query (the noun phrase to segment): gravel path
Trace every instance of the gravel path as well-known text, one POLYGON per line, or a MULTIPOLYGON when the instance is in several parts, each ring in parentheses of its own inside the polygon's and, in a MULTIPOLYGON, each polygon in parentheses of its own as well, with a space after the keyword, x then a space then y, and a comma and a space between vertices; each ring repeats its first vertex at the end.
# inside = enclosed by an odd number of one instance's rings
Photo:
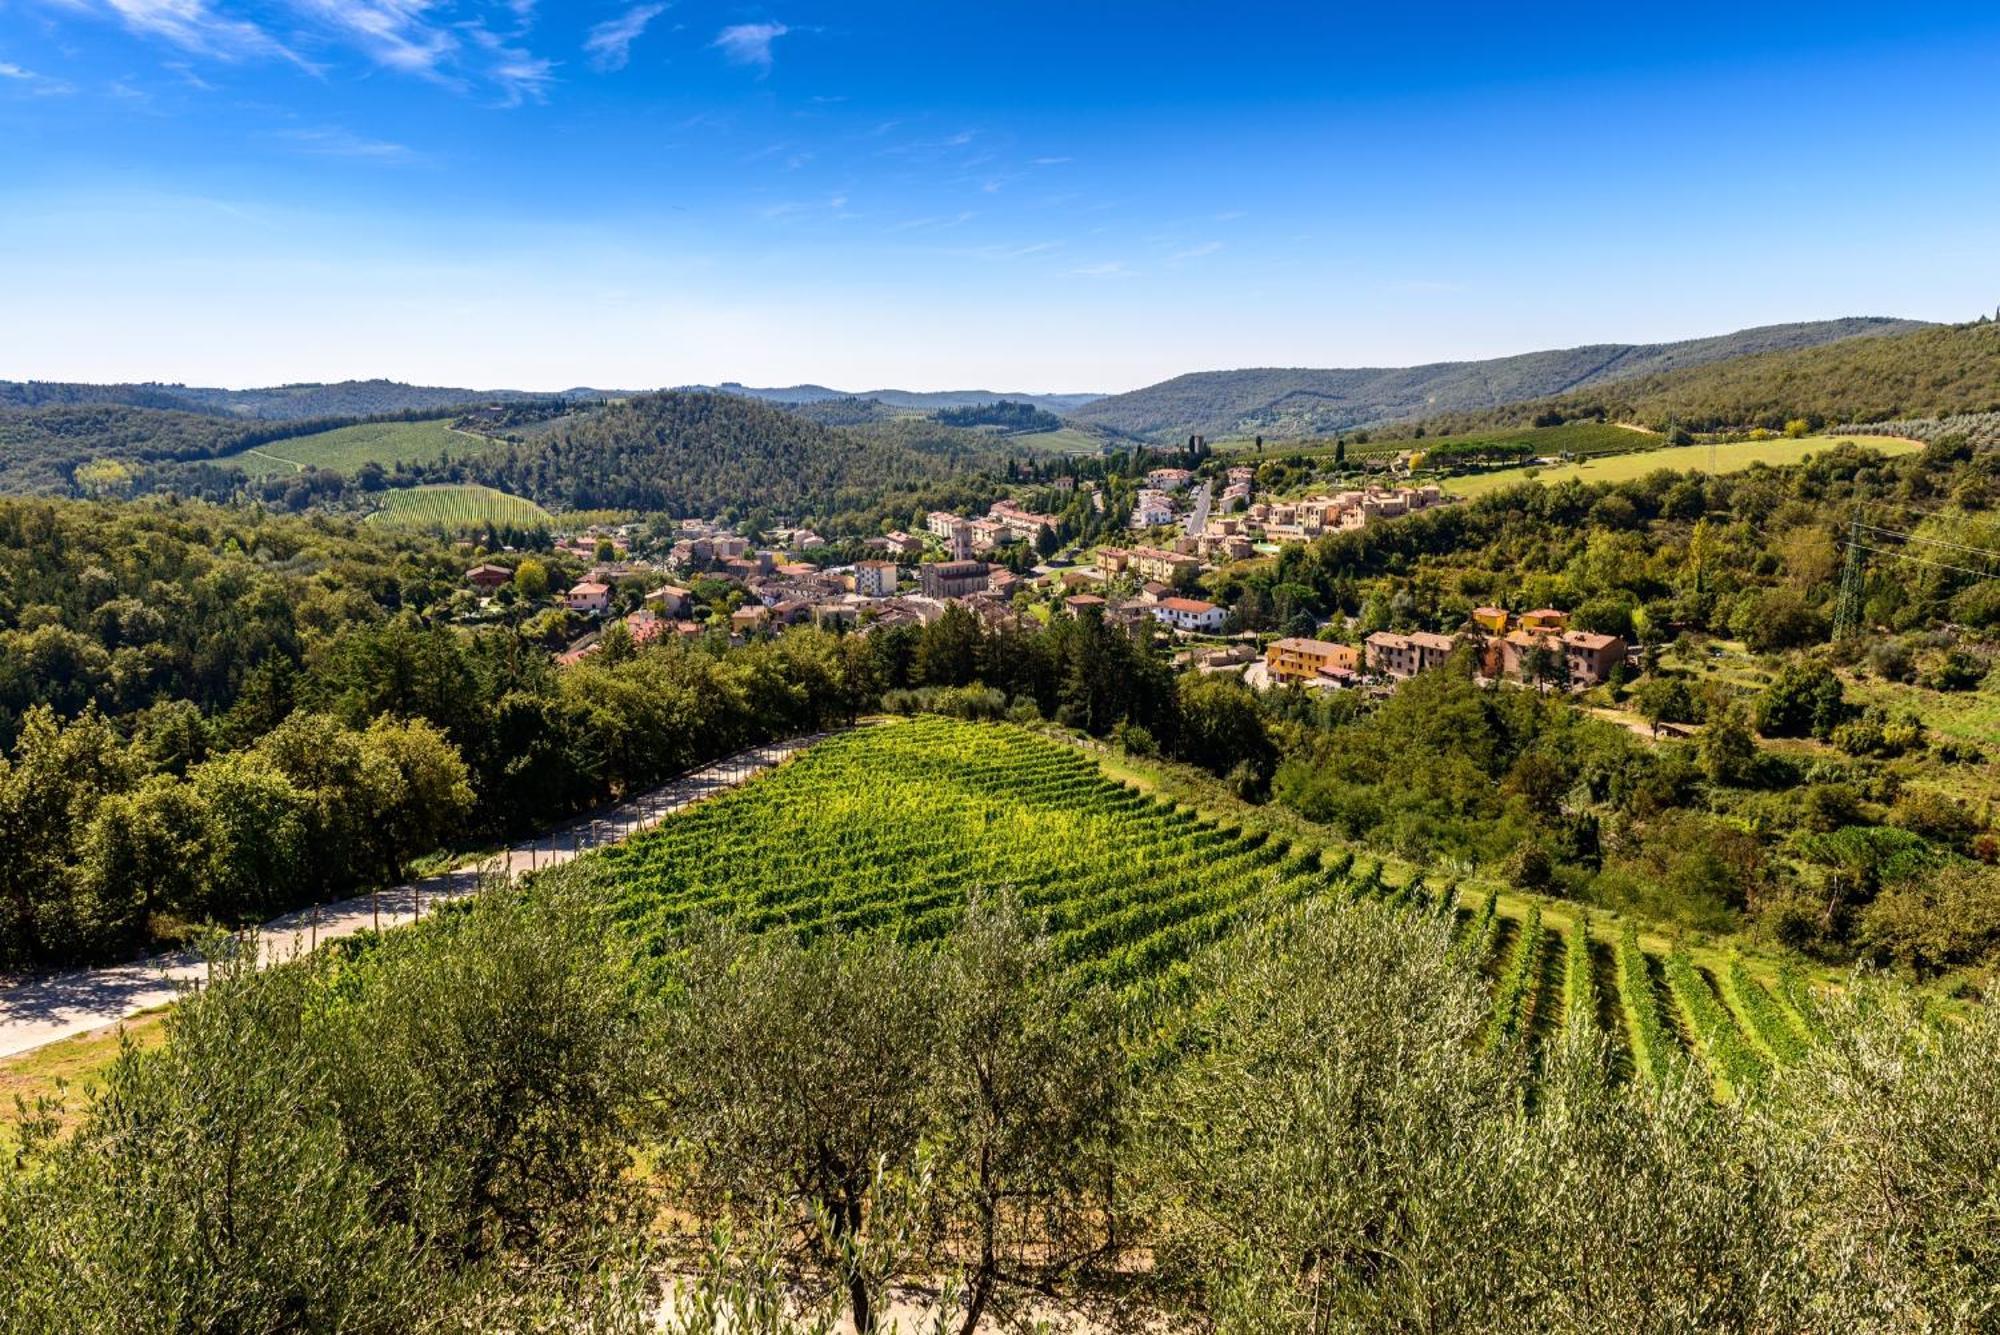
MULTIPOLYGON (((472 892, 486 875, 502 873, 512 876, 565 862, 583 852, 618 841, 711 794, 741 783, 824 737, 816 734, 751 749, 691 772, 659 788, 475 863, 374 894, 288 913, 258 928, 258 950, 266 963, 378 925, 386 927, 410 921, 436 903, 472 892)), ((12 979, 0 986, 0 1058, 106 1026, 142 1011, 170 1002, 203 979, 207 967, 191 949, 131 963, 12 979)))

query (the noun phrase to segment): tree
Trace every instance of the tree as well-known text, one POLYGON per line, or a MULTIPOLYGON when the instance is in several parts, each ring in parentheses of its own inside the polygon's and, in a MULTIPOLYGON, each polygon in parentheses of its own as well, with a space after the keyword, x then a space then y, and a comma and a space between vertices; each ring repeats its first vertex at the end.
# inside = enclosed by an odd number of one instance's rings
POLYGON ((1177 693, 1179 723, 1173 751, 1176 757, 1220 775, 1243 763, 1250 767, 1259 788, 1267 781, 1277 759, 1277 749, 1266 733, 1262 711, 1255 694, 1235 677, 1192 674, 1181 677, 1177 693))
POLYGON ((549 572, 543 561, 530 557, 522 560, 515 569, 513 580, 515 590, 524 599, 532 601, 545 597, 549 587, 549 572))
POLYGON ((963 1335, 977 1331, 1002 1278, 1054 1277, 1114 1245, 1113 1165, 1126 1081, 1115 1003, 1106 991, 1081 985, 1065 970, 1051 939, 1030 929, 1016 904, 1004 901, 975 902, 942 951, 940 1069, 932 1083, 946 1168, 941 1180, 941 1213, 946 1235, 969 1240, 963 1335))
POLYGON ((434 725, 421 718, 397 722, 386 717, 375 720, 361 739, 369 772, 375 777, 374 836, 390 884, 400 883, 408 857, 436 848, 448 838, 472 807, 474 796, 461 754, 434 725))
POLYGON ((1824 664, 1804 662, 1789 662, 1758 698, 1756 707, 1756 731, 1767 737, 1815 737, 1827 740, 1848 715, 1840 679, 1824 664))
POLYGON ((1725 786, 1741 786, 1749 781, 1757 758, 1756 742, 1740 706, 1732 701, 1711 706, 1698 744, 1702 770, 1710 782, 1725 786))
POLYGON ((899 1260, 873 1233, 877 1205, 900 1177, 915 1173, 918 1147, 924 1138, 941 1031, 936 958, 862 938, 827 937, 803 947, 788 933, 753 939, 711 926, 689 940, 678 974, 677 1002, 668 1019, 657 1106, 671 1144, 682 1148, 699 1198, 726 1202, 743 1223, 779 1216, 802 1261, 846 1293, 856 1330, 873 1331, 881 1287, 899 1260))
POLYGON ((949 602, 939 618, 923 628, 916 647, 912 681, 930 685, 961 686, 971 684, 977 672, 982 631, 978 618, 960 602, 949 602))

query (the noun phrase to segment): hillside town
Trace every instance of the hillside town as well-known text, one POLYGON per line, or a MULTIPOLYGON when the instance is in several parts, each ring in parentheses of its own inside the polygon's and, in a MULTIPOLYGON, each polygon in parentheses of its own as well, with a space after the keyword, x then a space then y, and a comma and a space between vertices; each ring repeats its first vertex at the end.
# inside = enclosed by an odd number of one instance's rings
MULTIPOLYGON (((1126 524, 1130 544, 1061 545, 1058 518, 1003 498, 978 515, 930 511, 917 533, 900 530, 861 540, 855 556, 806 527, 768 529, 758 543, 721 520, 689 519, 676 522, 663 547, 634 524, 589 527, 557 538, 551 557, 581 566, 581 578, 548 596, 567 617, 554 657, 561 666, 579 663, 621 639, 633 645, 721 636, 736 644, 798 624, 866 633, 930 625, 956 604, 992 630, 1046 623, 1055 616, 1094 617, 1129 631, 1149 625, 1178 644, 1183 661, 1205 673, 1228 672, 1259 688, 1386 689, 1469 649, 1483 678, 1581 690, 1606 683, 1632 652, 1623 638, 1569 627, 1567 614, 1549 607, 1514 614, 1497 607, 1477 607, 1463 626, 1445 630, 1360 630, 1353 617, 1328 619, 1311 635, 1265 636, 1237 625, 1230 608, 1203 595, 1208 579, 1224 566, 1272 558, 1283 546, 1398 518, 1449 503, 1437 485, 1358 488, 1288 499, 1257 497, 1254 469, 1236 465, 1209 477, 1179 466, 1147 471, 1126 524)), ((486 559, 466 571, 465 580, 489 608, 505 589, 517 596, 516 567, 486 559)), ((1089 493, 1101 509, 1104 493, 1099 484, 1060 479, 1089 493)))

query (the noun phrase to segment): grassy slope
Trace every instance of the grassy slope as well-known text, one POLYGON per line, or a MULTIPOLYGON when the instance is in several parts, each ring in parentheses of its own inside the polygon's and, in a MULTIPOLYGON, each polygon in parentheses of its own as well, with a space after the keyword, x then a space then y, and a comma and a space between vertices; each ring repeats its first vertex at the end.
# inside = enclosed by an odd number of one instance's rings
MULTIPOLYGON (((1448 444, 1525 443, 1542 457, 1565 453, 1589 455, 1634 451, 1657 443, 1657 435, 1640 428, 1590 421, 1551 427, 1514 427, 1421 438, 1375 438, 1361 444, 1349 440, 1345 448, 1350 459, 1401 455, 1407 451, 1429 451, 1448 444)), ((1336 441, 1330 439, 1298 442, 1267 440, 1263 452, 1257 454, 1252 438, 1238 438, 1215 443, 1219 454, 1251 454, 1250 462, 1326 456, 1337 450, 1336 441)))
POLYGON ((1065 427, 1052 431, 1024 433, 1004 438, 1009 445, 1019 447, 1023 452, 1099 454, 1105 442, 1102 438, 1074 427, 1065 427))
POLYGON ((402 489, 383 493, 382 507, 368 517, 370 522, 390 527, 454 531, 490 522, 502 526, 527 527, 547 526, 551 518, 548 512, 534 502, 479 485, 440 485, 402 489))
POLYGON ((447 419, 408 422, 367 423, 270 443, 218 461, 238 467, 251 476, 297 471, 305 466, 350 473, 371 460, 388 469, 398 462, 423 463, 480 452, 492 443, 482 437, 453 430, 447 419))
MULTIPOLYGON (((1634 480, 1661 469, 1709 472, 1710 446, 1697 445, 1672 449, 1643 450, 1627 454, 1598 456, 1570 465, 1540 469, 1533 480, 1552 485, 1573 478, 1588 482, 1618 482, 1634 480)), ((1800 463, 1807 455, 1828 449, 1843 439, 1821 436, 1796 439, 1714 445, 1715 473, 1730 473, 1761 464, 1780 466, 1800 463)), ((1442 485, 1454 495, 1471 497, 1530 481, 1523 469, 1505 469, 1449 479, 1442 485)), ((1917 442, 1870 437, 1857 442, 1885 454, 1909 453, 1922 448, 1917 442)))
POLYGON ((0 1059, 0 1154, 11 1150, 16 1142, 19 1108, 44 1096, 59 1100, 64 1105, 60 1116, 65 1126, 73 1124, 102 1070, 118 1056, 124 1036, 143 1048, 157 1046, 164 1038, 164 1009, 144 1013, 111 1028, 69 1038, 39 1049, 0 1059))

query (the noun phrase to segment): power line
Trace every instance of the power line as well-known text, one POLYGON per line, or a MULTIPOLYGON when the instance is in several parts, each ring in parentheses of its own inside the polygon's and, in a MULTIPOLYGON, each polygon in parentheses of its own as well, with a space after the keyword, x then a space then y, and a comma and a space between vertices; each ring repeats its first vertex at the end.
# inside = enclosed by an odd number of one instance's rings
POLYGON ((1896 559, 1970 575, 1982 579, 2000 579, 2000 572, 1975 570, 1965 567, 1930 560, 1893 549, 1874 547, 1850 541, 1849 548, 1887 556, 1896 559))
POLYGON ((1987 557, 2000 558, 2000 552, 1990 548, 1980 548, 1938 539, 1925 537, 1856 521, 1856 527, 1878 534, 1933 546, 1943 547, 1987 557))

